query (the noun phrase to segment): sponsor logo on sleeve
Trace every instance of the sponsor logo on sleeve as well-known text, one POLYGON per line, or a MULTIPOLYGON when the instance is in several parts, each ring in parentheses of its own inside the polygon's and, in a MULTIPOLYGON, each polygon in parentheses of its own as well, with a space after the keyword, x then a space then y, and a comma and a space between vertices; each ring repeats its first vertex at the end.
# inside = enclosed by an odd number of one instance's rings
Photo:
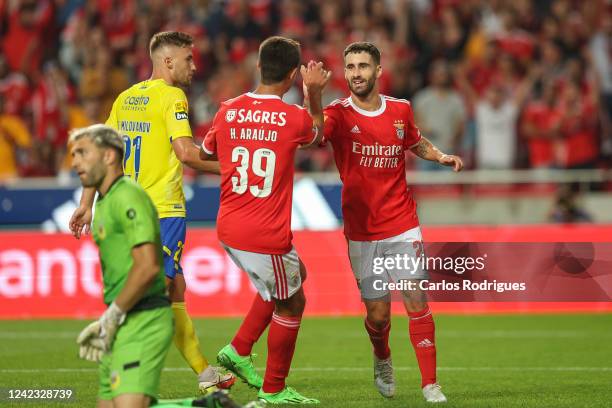
POLYGON ((188 118, 188 106, 186 101, 176 101, 174 104, 174 108, 175 116, 177 120, 187 120, 188 118))
POLYGON ((182 111, 187 112, 188 110, 187 102, 185 101, 176 101, 174 107, 175 105, 175 112, 182 111))

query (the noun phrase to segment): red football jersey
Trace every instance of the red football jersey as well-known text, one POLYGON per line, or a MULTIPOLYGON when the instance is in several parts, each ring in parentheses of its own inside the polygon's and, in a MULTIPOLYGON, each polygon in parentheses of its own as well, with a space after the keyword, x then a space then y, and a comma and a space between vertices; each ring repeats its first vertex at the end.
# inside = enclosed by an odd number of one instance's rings
POLYGON ((312 119, 307 110, 299 106, 284 103, 279 96, 248 93, 222 103, 203 142, 203 149, 209 154, 216 154, 219 160, 221 172, 221 188, 220 207, 217 220, 217 229, 219 240, 230 247, 246 251, 269 254, 284 254, 292 250, 291 211, 295 153, 298 146, 312 143, 317 137, 312 119))
POLYGON ((532 167, 537 168, 552 166, 554 163, 554 148, 553 139, 546 137, 546 133, 555 127, 560 117, 559 109, 555 107, 551 107, 539 101, 533 101, 525 107, 522 120, 526 123, 531 123, 535 128, 537 132, 532 138, 527 139, 530 163, 532 167))
POLYGON ((370 241, 383 239, 397 235, 419 225, 416 206, 406 182, 405 165, 405 151, 418 143, 422 137, 414 122, 412 109, 409 101, 381 95, 382 106, 376 111, 366 111, 359 108, 348 98, 337 100, 324 109, 325 120, 324 131, 324 140, 332 143, 336 164, 343 182, 342 205, 346 237, 356 241, 370 241))

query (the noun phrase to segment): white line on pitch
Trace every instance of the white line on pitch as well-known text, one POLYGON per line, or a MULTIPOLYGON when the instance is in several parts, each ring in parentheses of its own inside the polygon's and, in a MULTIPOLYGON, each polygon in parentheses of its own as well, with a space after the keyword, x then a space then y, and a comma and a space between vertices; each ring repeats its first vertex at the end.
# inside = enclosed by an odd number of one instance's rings
MULTIPOLYGON (((611 337, 612 333, 603 331, 583 331, 527 330, 523 331, 519 330, 484 330, 478 331, 438 330, 435 337, 442 338, 454 338, 458 337, 465 338, 570 338, 591 337, 595 333, 599 337, 611 337)), ((50 331, 2 331, 0 334, 0 339, 20 339, 41 340, 57 338, 76 338, 78 331, 60 331, 56 332, 50 331)), ((342 334, 342 338, 351 337, 362 337, 366 335, 360 331, 347 331, 342 334)), ((202 337, 209 338, 214 338, 227 337, 227 335, 216 335, 213 333, 204 333, 202 337)), ((310 335, 306 332, 301 337, 310 335)))
MULTIPOLYGON (((607 372, 612 371, 612 367, 537 367, 504 366, 500 367, 438 367, 438 371, 545 371, 570 372, 574 371, 607 372)), ((97 368, 44 368, 42 369, 0 369, 0 373, 35 373, 46 372, 59 373, 82 372, 98 372, 97 368)), ((371 371, 372 367, 295 367, 290 371, 299 372, 322 372, 335 371, 356 372, 371 371)), ((192 370, 184 367, 166 367, 163 371, 172 372, 187 372, 192 370)), ((398 371, 414 371, 419 368, 415 367, 393 367, 398 371)))

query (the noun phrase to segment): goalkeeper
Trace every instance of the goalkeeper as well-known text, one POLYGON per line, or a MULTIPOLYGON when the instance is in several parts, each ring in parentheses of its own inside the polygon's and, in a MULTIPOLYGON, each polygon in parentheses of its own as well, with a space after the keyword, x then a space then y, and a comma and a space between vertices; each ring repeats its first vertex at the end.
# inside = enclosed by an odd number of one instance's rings
MULTIPOLYGON (((100 253, 104 288, 104 301, 108 306, 101 318, 84 329, 77 338, 80 358, 99 362, 99 408, 146 407, 156 402, 162 368, 173 337, 173 315, 166 292, 159 222, 157 212, 150 198, 138 184, 123 176, 122 164, 124 144, 122 138, 113 128, 103 125, 95 125, 72 132, 70 139, 73 165, 84 187, 93 187, 99 192, 93 223, 93 236, 100 253)), ((167 406, 182 406, 236 407, 226 394, 215 393, 203 400, 187 400, 157 404, 167 406)))

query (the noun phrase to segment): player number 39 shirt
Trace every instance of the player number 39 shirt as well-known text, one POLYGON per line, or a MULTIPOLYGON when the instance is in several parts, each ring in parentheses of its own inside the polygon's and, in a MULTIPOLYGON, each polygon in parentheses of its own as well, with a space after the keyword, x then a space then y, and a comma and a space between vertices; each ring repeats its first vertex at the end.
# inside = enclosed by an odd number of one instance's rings
POLYGON ((411 106, 408 101, 381 95, 381 107, 375 111, 366 111, 356 106, 350 98, 338 99, 324 109, 325 120, 324 131, 324 141, 328 141, 332 144, 336 163, 343 184, 342 197, 342 208, 345 226, 345 235, 352 241, 373 241, 391 237, 418 226, 416 206, 406 182, 405 167, 405 150, 415 146, 421 140, 421 135, 414 122, 411 106))
POLYGON ((202 148, 209 154, 217 154, 221 171, 221 190, 220 207, 217 220, 217 229, 219 240, 226 245, 239 250, 268 254, 284 254, 292 250, 291 211, 295 151, 301 145, 307 145, 317 139, 311 116, 302 106, 286 104, 278 96, 247 93, 222 104, 214 119, 212 127, 206 135, 202 148))

